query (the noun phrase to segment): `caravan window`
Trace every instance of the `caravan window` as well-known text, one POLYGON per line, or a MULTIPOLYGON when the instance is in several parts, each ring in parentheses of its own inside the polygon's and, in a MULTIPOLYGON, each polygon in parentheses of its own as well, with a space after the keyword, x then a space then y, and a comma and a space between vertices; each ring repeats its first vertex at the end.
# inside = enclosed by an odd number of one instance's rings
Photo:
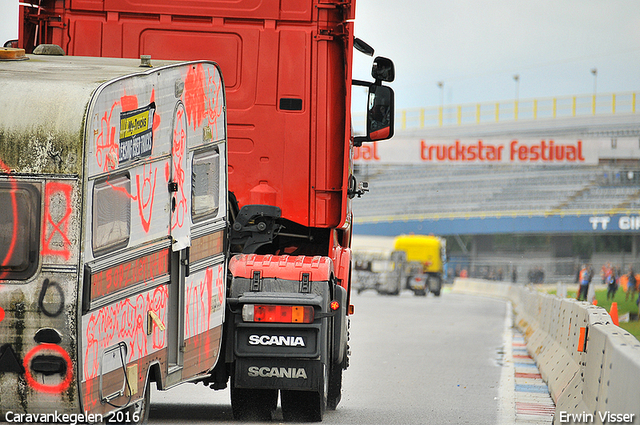
POLYGON ((194 154, 193 160, 192 195, 192 219, 194 223, 208 218, 213 218, 218 214, 219 206, 220 165, 220 154, 216 151, 207 151, 194 154))
POLYGON ((93 195, 93 253, 103 254, 128 245, 131 221, 130 209, 131 205, 130 196, 130 177, 126 176, 110 177, 106 179, 97 181, 94 186, 93 195))
POLYGON ((27 280, 36 272, 38 265, 40 238, 40 193, 34 185, 15 181, 2 181, 0 185, 0 280, 27 280))

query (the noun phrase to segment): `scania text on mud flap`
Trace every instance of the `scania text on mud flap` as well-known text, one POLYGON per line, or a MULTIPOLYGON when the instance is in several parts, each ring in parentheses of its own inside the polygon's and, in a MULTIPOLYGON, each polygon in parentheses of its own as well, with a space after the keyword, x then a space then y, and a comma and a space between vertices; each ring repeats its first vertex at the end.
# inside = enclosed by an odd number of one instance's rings
POLYGON ((304 347, 305 343, 303 338, 299 336, 296 337, 292 336, 279 336, 261 335, 263 336, 255 335, 249 335, 249 345, 265 345, 269 346, 273 345, 282 346, 300 346, 304 347))
POLYGON ((27 55, 20 61, 0 61, 0 294, 0 388, 0 412, 31 418, 35 415, 86 416, 93 422, 142 422, 148 417, 152 381, 162 390, 187 381, 208 378, 221 355, 221 339, 225 308, 227 160, 225 92, 219 68, 214 62, 153 62, 153 68, 140 68, 140 60, 27 55))

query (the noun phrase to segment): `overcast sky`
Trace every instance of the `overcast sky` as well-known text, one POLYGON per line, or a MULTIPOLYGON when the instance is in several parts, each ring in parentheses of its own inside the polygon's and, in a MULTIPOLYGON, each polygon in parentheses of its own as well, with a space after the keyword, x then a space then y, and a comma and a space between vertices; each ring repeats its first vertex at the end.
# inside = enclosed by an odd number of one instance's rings
MULTIPOLYGON (((640 90, 640 0, 357 0, 356 35, 374 47, 377 55, 390 57, 396 64, 396 80, 392 85, 396 92, 396 108, 407 108, 440 105, 441 93, 445 104, 471 103, 511 99, 515 97, 516 85, 513 76, 519 75, 519 99, 586 94, 592 94, 594 85, 593 67, 597 69, 597 93, 626 92, 640 90), (437 85, 440 81, 444 83, 442 91, 437 85)), ((0 0, 0 38, 2 42, 14 36, 17 26, 11 16, 17 8, 17 0, 0 0)), ((371 59, 357 52, 354 78, 369 79, 371 59)))
MULTIPOLYGON (((625 92, 640 90, 640 0, 357 0, 356 35, 374 47, 377 55, 390 57, 396 64, 396 81, 391 85, 395 88, 397 108, 439 106, 441 93, 437 82, 444 82, 443 103, 471 103, 515 98, 516 85, 513 76, 519 74, 519 99, 568 95, 592 94, 595 80, 590 70, 597 67, 597 93, 625 92)), ((364 79, 369 70, 366 56, 356 53, 359 58, 354 77, 364 79)))

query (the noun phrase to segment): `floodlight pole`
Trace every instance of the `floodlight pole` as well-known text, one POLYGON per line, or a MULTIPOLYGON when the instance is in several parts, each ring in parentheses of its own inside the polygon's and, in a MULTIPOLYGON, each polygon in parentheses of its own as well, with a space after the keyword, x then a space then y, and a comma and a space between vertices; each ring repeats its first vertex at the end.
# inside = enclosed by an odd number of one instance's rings
POLYGON ((592 102, 592 114, 595 115, 596 111, 596 104, 597 84, 597 68, 592 68, 591 71, 594 77, 593 93, 592 102))
POLYGON ((444 90, 443 92, 444 82, 440 80, 437 84, 440 90, 440 105, 438 115, 439 126, 443 126, 443 110, 444 90))
POLYGON ((514 120, 518 120, 518 112, 519 92, 519 74, 514 74, 513 78, 515 82, 515 92, 514 113, 514 120))

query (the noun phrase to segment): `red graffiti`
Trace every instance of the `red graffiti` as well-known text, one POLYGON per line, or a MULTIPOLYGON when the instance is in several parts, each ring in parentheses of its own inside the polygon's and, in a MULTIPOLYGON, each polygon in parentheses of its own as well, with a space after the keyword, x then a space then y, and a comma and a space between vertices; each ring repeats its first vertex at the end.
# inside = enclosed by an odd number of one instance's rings
POLYGON ((126 94, 121 97, 120 102, 122 106, 122 112, 125 112, 134 110, 138 108, 138 100, 137 96, 133 95, 126 95, 126 94))
POLYGON ((53 255, 62 257, 67 261, 71 255, 70 248, 71 244, 67 234, 69 226, 69 221, 72 211, 71 202, 72 186, 66 183, 54 182, 48 182, 45 188, 45 205, 43 222, 42 241, 42 255, 53 255), (55 196, 62 196, 63 200, 63 216, 57 222, 53 219, 52 208, 52 200, 55 196), (62 240, 62 246, 56 249, 52 248, 52 239, 58 234, 62 240))
POLYGON ((186 126, 184 120, 184 108, 180 107, 176 110, 173 134, 172 159, 174 175, 173 176, 173 182, 177 183, 178 189, 176 196, 177 199, 173 216, 171 229, 182 228, 184 224, 184 220, 188 209, 186 196, 184 191, 185 175, 183 164, 186 152, 186 126))
POLYGON ((185 79, 184 102, 186 108, 189 125, 193 126, 194 130, 200 126, 206 118, 208 123, 217 129, 217 120, 223 113, 223 107, 221 95, 222 84, 215 69, 208 67, 206 71, 201 63, 195 66, 190 68, 185 79))
POLYGON ((137 194, 135 198, 138 202, 139 213, 143 229, 147 234, 149 231, 153 207, 155 192, 157 172, 157 168, 152 168, 150 165, 148 173, 146 163, 143 168, 142 185, 140 182, 141 175, 136 175, 137 190, 137 194))
POLYGON ((169 250, 162 250, 118 265, 96 273, 91 276, 91 298, 95 299, 122 289, 139 283, 152 281, 169 273, 169 250))
POLYGON ((187 283, 185 290, 185 339, 195 336, 211 329, 214 325, 221 324, 221 322, 212 324, 212 313, 222 308, 224 301, 224 269, 220 264, 214 268, 206 268, 204 278, 200 281, 192 280, 187 283), (215 289, 214 286, 214 277, 215 279, 215 289))
POLYGON ((84 403, 83 407, 84 411, 92 411, 98 403, 98 401, 93 392, 93 387, 95 380, 86 380, 83 397, 84 399, 84 403))
MULTIPOLYGON (((222 85, 217 73, 213 68, 208 68, 206 74, 206 78, 204 82, 205 100, 205 114, 210 125, 217 130, 217 121, 220 116, 222 116, 224 109, 224 103, 221 94, 222 85)), ((217 139, 221 136, 216 133, 215 138, 217 139)))
POLYGON ((216 280, 216 285, 218 292, 218 299, 219 305, 223 305, 224 303, 224 292, 225 288, 224 283, 224 271, 223 267, 218 267, 218 274, 216 280))
POLYGON ((69 356, 65 350, 58 345, 49 343, 43 343, 36 346, 28 352, 24 359, 23 363, 25 371, 25 377, 28 384, 36 391, 53 394, 57 394, 66 390, 69 386, 73 377, 73 364, 69 356), (63 381, 55 385, 51 385, 38 382, 33 377, 30 370, 30 362, 33 356, 40 351, 52 351, 63 358, 66 363, 66 375, 63 381))
POLYGON ((157 168, 151 165, 143 164, 143 174, 135 176, 136 184, 136 195, 133 195, 123 188, 112 185, 108 179, 106 183, 114 190, 123 193, 131 200, 137 202, 138 206, 138 210, 144 232, 148 233, 150 229, 151 219, 153 209, 157 176, 157 168))
POLYGON ((111 124, 114 110, 119 103, 120 102, 114 102, 109 113, 105 112, 103 116, 100 119, 100 130, 94 130, 96 136, 96 150, 95 154, 98 167, 103 171, 108 171, 116 168, 118 161, 118 149, 119 145, 116 141, 116 127, 111 124))
POLYGON ((207 267, 203 281, 197 282, 193 281, 186 287, 185 308, 185 339, 209 330, 210 326, 212 293, 213 270, 207 267))
POLYGON ((184 98, 184 102, 187 112, 188 124, 193 126, 194 130, 201 125, 205 112, 205 103, 206 97, 203 84, 205 77, 204 68, 200 63, 190 68, 185 79, 184 98))
MULTIPOLYGON (((98 375, 100 362, 100 352, 122 341, 128 345, 128 362, 136 360, 149 354, 148 337, 145 329, 148 312, 153 311, 161 318, 166 317, 167 311, 168 289, 166 285, 162 285, 149 292, 121 300, 111 305, 104 307, 90 315, 85 329, 86 345, 84 364, 84 375, 85 381, 94 378, 98 375)), ((151 337, 151 349, 156 350, 164 348, 166 344, 166 333, 154 325, 151 337)))

